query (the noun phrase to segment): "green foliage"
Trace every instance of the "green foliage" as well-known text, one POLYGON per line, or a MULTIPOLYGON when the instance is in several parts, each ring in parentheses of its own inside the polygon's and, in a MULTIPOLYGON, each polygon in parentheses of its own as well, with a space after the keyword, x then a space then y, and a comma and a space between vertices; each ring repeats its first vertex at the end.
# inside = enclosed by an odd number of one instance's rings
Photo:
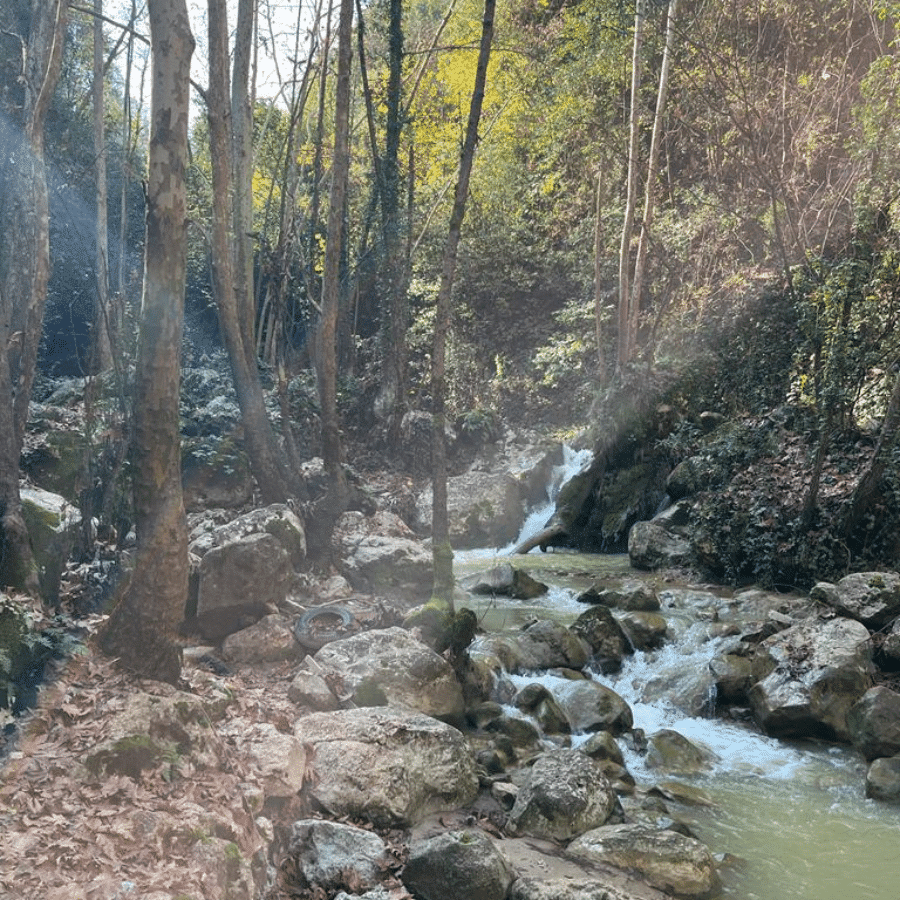
POLYGON ((881 415, 890 386, 889 372, 900 359, 900 338, 896 332, 900 316, 900 254, 895 247, 872 234, 854 243, 848 256, 811 261, 794 282, 799 300, 800 325, 804 340, 797 353, 794 389, 798 400, 812 405, 820 414, 829 415, 843 423, 871 420, 881 415))

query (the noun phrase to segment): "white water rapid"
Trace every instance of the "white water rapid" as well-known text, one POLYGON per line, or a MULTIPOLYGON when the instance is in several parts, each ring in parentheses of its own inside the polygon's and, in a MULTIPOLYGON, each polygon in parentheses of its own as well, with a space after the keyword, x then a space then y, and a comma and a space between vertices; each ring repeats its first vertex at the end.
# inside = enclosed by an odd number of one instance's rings
MULTIPOLYGON (((783 742, 760 734, 754 725, 688 713, 705 705, 708 664, 727 639, 715 636, 731 618, 738 624, 739 607, 724 590, 655 583, 670 630, 666 646, 656 651, 634 653, 615 676, 592 676, 618 692, 631 706, 636 726, 649 735, 663 728, 671 728, 713 752, 715 761, 702 776, 674 776, 647 769, 642 755, 629 751, 620 740, 627 766, 641 787, 648 788, 661 781, 678 781, 700 790, 711 802, 710 807, 671 805, 673 814, 689 824, 696 836, 722 857, 723 898, 738 900, 900 900, 900 808, 864 799, 865 762, 851 748, 813 742, 783 742)), ((511 548, 546 525, 561 484, 584 464, 588 456, 569 453, 548 492, 547 506, 531 513, 517 542, 507 548, 457 554, 458 568, 470 573, 485 568, 485 558, 509 561, 550 586, 549 593, 526 604, 502 598, 470 598, 487 628, 514 628, 535 614, 569 623, 587 608, 574 599, 597 579, 649 576, 630 569, 626 557, 557 552, 510 556, 511 548)), ((512 678, 519 686, 537 680, 553 690, 562 680, 548 674, 512 678)), ((574 746, 588 737, 574 734, 574 746)))

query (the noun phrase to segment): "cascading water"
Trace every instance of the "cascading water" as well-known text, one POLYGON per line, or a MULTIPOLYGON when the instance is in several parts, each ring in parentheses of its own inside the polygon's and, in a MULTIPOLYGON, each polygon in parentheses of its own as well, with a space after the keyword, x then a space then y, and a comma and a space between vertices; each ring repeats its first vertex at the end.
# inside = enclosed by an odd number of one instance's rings
MULTIPOLYGON (((649 735, 663 728, 672 729, 711 751, 713 761, 703 775, 675 776, 648 769, 643 755, 624 748, 627 766, 642 787, 650 787, 660 781, 677 780, 701 789, 713 805, 678 809, 677 813, 715 853, 725 855, 735 864, 722 866, 723 897, 745 900, 900 900, 900 809, 864 798, 865 763, 850 748, 812 742, 785 742, 762 735, 752 725, 700 715, 703 706, 710 707, 708 664, 729 639, 721 636, 729 622, 741 625, 737 617, 740 605, 715 592, 669 586, 659 594, 670 629, 665 647, 628 656, 619 674, 592 676, 618 693, 631 705, 636 726, 649 735)), ((578 577, 583 587, 612 570, 638 578, 643 574, 628 570, 625 558, 567 554, 508 558, 515 565, 527 564, 532 574, 552 587, 548 594, 527 604, 527 615, 541 614, 565 621, 572 621, 586 607, 576 602, 578 577)), ((557 484, 549 489, 547 506, 531 513, 516 544, 508 548, 464 555, 463 566, 475 568, 486 557, 506 557, 514 546, 545 526, 561 484, 584 464, 586 456, 567 455, 569 469, 555 473, 557 484)), ((537 676, 513 676, 515 684, 540 681, 552 691, 569 682, 547 673, 537 676)), ((509 601, 504 627, 515 626, 517 604, 509 601)), ((575 746, 588 736, 573 735, 575 746)))

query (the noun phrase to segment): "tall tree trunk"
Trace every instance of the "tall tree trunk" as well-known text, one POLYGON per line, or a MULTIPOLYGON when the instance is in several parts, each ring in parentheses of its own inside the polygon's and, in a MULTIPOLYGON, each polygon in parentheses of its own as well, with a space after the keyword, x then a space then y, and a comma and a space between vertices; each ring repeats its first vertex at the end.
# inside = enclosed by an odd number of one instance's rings
POLYGON ((651 229, 654 215, 663 121, 667 99, 672 52, 678 13, 679 0, 670 0, 668 12, 666 35, 659 82, 646 177, 644 211, 641 223, 630 300, 628 332, 633 343, 638 332, 641 297, 643 290, 644 274, 651 229))
POLYGON ((233 158, 235 261, 235 280, 238 291, 238 313, 244 348, 249 365, 256 365, 254 259, 252 236, 253 224, 252 180, 253 176, 253 100, 250 89, 251 56, 253 45, 253 32, 258 0, 239 0, 236 26, 231 94, 231 111, 233 139, 233 158))
POLYGON ((134 394, 133 487, 137 548, 134 568, 129 587, 100 634, 100 645, 107 654, 119 657, 124 667, 141 675, 175 683, 180 676, 181 652, 174 640, 179 623, 183 620, 188 589, 188 538, 181 484, 181 453, 179 420, 180 356, 184 314, 186 210, 185 170, 186 166, 191 57, 194 47, 185 0, 149 0, 152 64, 151 117, 148 167, 144 280, 134 394))
POLYGON ((642 48, 645 13, 647 0, 637 0, 633 40, 629 143, 626 182, 626 203, 620 248, 619 269, 618 326, 617 365, 619 372, 633 357, 635 337, 631 330, 632 319, 631 310, 631 253, 637 192, 637 179, 640 115, 640 86, 642 71, 642 48))
POLYGON ((446 387, 446 343, 450 327, 452 290, 462 226, 465 214, 470 179, 477 143, 494 27, 495 0, 485 0, 480 47, 465 137, 461 153, 459 173, 443 258, 442 272, 436 304, 431 381, 433 410, 432 479, 433 494, 432 533, 434 579, 433 596, 451 605, 454 584, 453 573, 453 553, 450 545, 447 502, 446 387))
POLYGON ((350 83, 352 56, 353 18, 354 0, 341 0, 338 25, 338 60, 335 99, 335 122, 331 188, 330 193, 320 319, 318 334, 318 376, 322 426, 323 460, 329 475, 334 508, 327 513, 335 518, 347 507, 340 508, 345 501, 346 485, 342 467, 343 453, 336 403, 337 353, 336 339, 341 289, 343 223, 349 174, 350 83))
POLYGON ((214 289, 222 332, 230 360, 235 388, 242 416, 245 446, 254 475, 265 503, 281 502, 301 495, 301 480, 292 473, 267 414, 264 395, 255 360, 255 352, 245 346, 246 335, 241 326, 240 312, 245 286, 235 275, 235 267, 240 264, 240 253, 236 254, 233 224, 239 217, 232 204, 237 204, 232 177, 229 122, 230 117, 228 64, 229 60, 227 8, 218 0, 208 0, 209 48, 209 84, 207 103, 213 188, 213 231, 212 250, 214 289))
POLYGON ((94 130, 96 221, 95 267, 97 287, 93 320, 92 347, 92 372, 104 372, 111 367, 111 320, 109 314, 109 268, 107 206, 108 199, 105 136, 104 50, 103 35, 103 0, 94 0, 93 37, 93 84, 92 89, 94 130))
POLYGON ((22 131, 11 134, 3 155, 2 244, 0 251, 0 467, 0 584, 14 584, 35 593, 39 590, 38 575, 22 515, 19 488, 19 459, 23 442, 41 332, 50 267, 49 250, 49 208, 44 159, 44 124, 52 95, 59 76, 66 29, 67 0, 32 0, 30 30, 24 56, 22 131))
POLYGON ((404 56, 404 38, 401 0, 390 0, 389 41, 389 69, 386 103, 386 132, 383 177, 382 211, 383 215, 383 280, 385 300, 382 306, 382 394, 388 400, 387 433, 389 450, 399 451, 401 436, 401 422, 406 409, 407 381, 407 336, 408 314, 407 294, 408 274, 401 231, 400 173, 399 158, 401 133, 403 126, 402 103, 402 71, 404 56))

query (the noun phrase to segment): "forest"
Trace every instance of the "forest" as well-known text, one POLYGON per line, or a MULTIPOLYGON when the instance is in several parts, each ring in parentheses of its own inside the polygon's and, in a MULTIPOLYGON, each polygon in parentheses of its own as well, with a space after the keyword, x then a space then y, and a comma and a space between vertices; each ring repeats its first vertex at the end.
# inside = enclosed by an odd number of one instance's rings
POLYGON ((19 470, 31 399, 53 378, 87 379, 84 480, 77 501, 85 518, 111 527, 124 502, 141 537, 129 598, 112 617, 103 639, 112 655, 141 657, 141 669, 177 678, 170 644, 189 576, 180 489, 179 379, 181 367, 227 356, 244 428, 244 447, 262 501, 301 503, 312 547, 323 547, 339 514, 360 501, 346 464, 412 470, 404 421, 421 412, 432 422, 435 594, 447 587, 447 427, 485 443, 504 426, 536 428, 563 437, 586 425, 605 437, 609 456, 631 425, 622 410, 675 409, 684 424, 664 438, 675 456, 694 440, 689 424, 703 410, 751 417, 788 403, 806 423, 800 507, 785 528, 822 534, 821 482, 831 450, 864 437, 874 449, 856 469, 829 539, 846 546, 893 490, 900 389, 897 175, 900 162, 896 3, 763 0, 581 0, 304 2, 147 0, 1 1, 0 90, 4 152, 0 165, 0 504, 5 582, 37 585, 20 511, 19 470), (329 482, 318 494, 303 480, 301 463, 322 456, 329 482))

